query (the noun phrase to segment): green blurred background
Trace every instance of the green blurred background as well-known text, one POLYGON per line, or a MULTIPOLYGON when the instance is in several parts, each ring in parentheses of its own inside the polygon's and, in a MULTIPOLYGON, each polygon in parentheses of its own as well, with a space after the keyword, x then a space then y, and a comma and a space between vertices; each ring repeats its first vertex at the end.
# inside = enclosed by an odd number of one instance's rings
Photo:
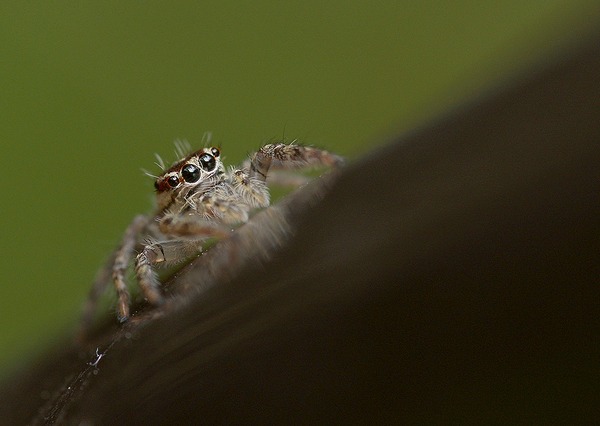
POLYGON ((153 152, 174 160, 172 140, 183 137, 198 147, 205 131, 210 131, 230 162, 237 162, 265 141, 285 135, 356 158, 394 134, 406 130, 540 60, 594 24, 599 16, 597 1, 557 0, 530 0, 433 2, 429 1, 311 2, 116 2, 3 2, 0 7, 1 97, 0 125, 3 194, 1 203, 0 376, 26 362, 74 326, 94 274, 135 214, 151 209, 152 182, 139 171, 142 167, 155 172, 153 152))

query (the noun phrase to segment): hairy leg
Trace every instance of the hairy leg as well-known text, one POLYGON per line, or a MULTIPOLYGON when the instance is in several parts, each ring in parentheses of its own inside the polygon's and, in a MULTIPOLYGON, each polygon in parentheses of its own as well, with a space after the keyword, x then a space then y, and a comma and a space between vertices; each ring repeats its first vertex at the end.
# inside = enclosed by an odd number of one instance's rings
POLYGON ((192 255, 200 252, 202 248, 201 243, 202 239, 183 239, 149 243, 144 246, 142 251, 137 256, 135 262, 135 272, 140 288, 148 302, 155 306, 163 304, 164 300, 159 289, 160 283, 154 269, 154 267, 160 264, 174 264, 179 263, 187 259, 192 255))
POLYGON ((145 229, 148 224, 149 218, 145 215, 136 216, 125 232, 120 248, 117 250, 112 270, 112 277, 118 299, 118 317, 120 322, 124 322, 129 316, 129 310, 130 298, 125 279, 125 274, 131 259, 140 234, 145 229))
MULTIPOLYGON (((230 236, 231 230, 224 225, 214 221, 209 221, 197 214, 188 215, 166 214, 158 223, 159 230, 166 235, 183 238, 157 242, 148 242, 135 259, 135 272, 140 287, 146 299, 153 305, 160 305, 165 301, 160 291, 160 283, 154 269, 157 265, 169 263, 178 263, 201 251, 203 241, 209 238, 224 238, 230 236)), ((128 311, 120 311, 119 319, 123 322, 128 319, 128 311), (127 316, 122 316, 125 312, 127 316)))
POLYGON ((344 162, 343 158, 337 155, 321 149, 312 147, 292 144, 277 143, 264 145, 250 158, 249 173, 249 177, 265 181, 268 175, 269 169, 295 169, 319 166, 332 167, 340 167, 344 162))

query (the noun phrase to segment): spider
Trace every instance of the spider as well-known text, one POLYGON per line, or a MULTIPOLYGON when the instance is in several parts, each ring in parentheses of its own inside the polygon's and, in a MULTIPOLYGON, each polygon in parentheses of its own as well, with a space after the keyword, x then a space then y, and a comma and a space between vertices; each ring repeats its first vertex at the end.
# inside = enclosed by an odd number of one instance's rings
POLYGON ((134 269, 138 284, 145 299, 154 306, 159 306, 165 301, 155 269, 160 266, 181 262, 201 252, 207 240, 228 238, 238 225, 249 222, 252 211, 270 206, 270 195, 266 180, 277 184, 299 186, 304 181, 295 176, 268 172, 278 169, 295 169, 322 166, 337 168, 343 164, 343 159, 339 156, 321 149, 293 143, 268 143, 251 155, 240 167, 225 169, 220 149, 214 146, 206 147, 186 155, 184 150, 189 148, 180 143, 177 147, 178 155, 182 157, 167 169, 157 155, 163 173, 155 177, 156 208, 153 214, 136 216, 124 233, 121 244, 109 259, 107 266, 99 273, 84 312, 84 324, 90 322, 100 292, 111 275, 118 299, 117 316, 122 324, 130 318, 130 297, 125 277, 130 264, 134 257, 134 269))

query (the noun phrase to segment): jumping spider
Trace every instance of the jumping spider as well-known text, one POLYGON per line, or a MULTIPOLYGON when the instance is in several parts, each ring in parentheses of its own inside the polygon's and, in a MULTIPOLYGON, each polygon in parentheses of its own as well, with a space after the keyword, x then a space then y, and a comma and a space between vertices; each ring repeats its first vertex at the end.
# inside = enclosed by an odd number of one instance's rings
MULTIPOLYGON (((165 170, 164 163, 159 159, 164 172, 155 178, 156 208, 154 214, 136 216, 125 232, 120 247, 115 251, 94 285, 84 316, 84 322, 90 322, 100 290, 110 274, 116 290, 118 301, 117 315, 120 322, 126 322, 130 315, 130 297, 125 278, 129 264, 135 255, 134 268, 136 277, 144 297, 153 305, 160 305, 164 302, 155 268, 162 265, 179 262, 201 252, 203 245, 207 240, 228 238, 235 226, 247 222, 253 209, 269 207, 270 195, 266 182, 269 171, 275 169, 294 169, 317 166, 338 167, 344 162, 341 157, 317 148, 291 143, 268 143, 254 153, 238 168, 226 169, 223 164, 220 149, 213 146, 184 155, 184 147, 178 146, 178 153, 182 158, 165 170)), ((282 174, 275 174, 268 179, 276 183, 289 183, 282 174)))

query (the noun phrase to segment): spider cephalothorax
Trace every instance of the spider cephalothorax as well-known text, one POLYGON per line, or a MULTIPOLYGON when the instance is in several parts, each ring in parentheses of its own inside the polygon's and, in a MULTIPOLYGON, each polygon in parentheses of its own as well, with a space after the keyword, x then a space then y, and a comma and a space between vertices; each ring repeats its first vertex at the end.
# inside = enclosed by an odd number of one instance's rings
MULTIPOLYGON (((204 241, 214 238, 219 239, 228 237, 237 225, 247 222, 253 209, 268 207, 270 202, 269 192, 266 181, 271 169, 293 169, 316 166, 336 167, 342 164, 341 157, 320 149, 295 144, 275 143, 265 145, 256 152, 239 168, 226 169, 223 164, 220 149, 215 147, 204 148, 183 157, 156 177, 155 184, 157 203, 155 212, 150 215, 136 217, 126 231, 122 243, 111 258, 110 263, 95 284, 85 316, 90 317, 98 294, 109 271, 118 294, 118 317, 121 322, 126 321, 130 314, 130 298, 125 279, 126 272, 134 256, 135 274, 144 296, 151 304, 160 305, 164 300, 160 290, 160 283, 153 268, 162 264, 180 262, 201 251, 204 241)), ((298 182, 298 180, 282 179, 280 183, 298 182)), ((270 181, 279 179, 270 177, 270 181)))
POLYGON ((222 178, 225 171, 220 158, 220 150, 214 146, 210 148, 204 148, 185 157, 177 162, 156 179, 155 183, 155 187, 157 194, 157 205, 159 209, 164 209, 174 202, 177 197, 184 197, 191 191, 198 190, 201 185, 222 178))

